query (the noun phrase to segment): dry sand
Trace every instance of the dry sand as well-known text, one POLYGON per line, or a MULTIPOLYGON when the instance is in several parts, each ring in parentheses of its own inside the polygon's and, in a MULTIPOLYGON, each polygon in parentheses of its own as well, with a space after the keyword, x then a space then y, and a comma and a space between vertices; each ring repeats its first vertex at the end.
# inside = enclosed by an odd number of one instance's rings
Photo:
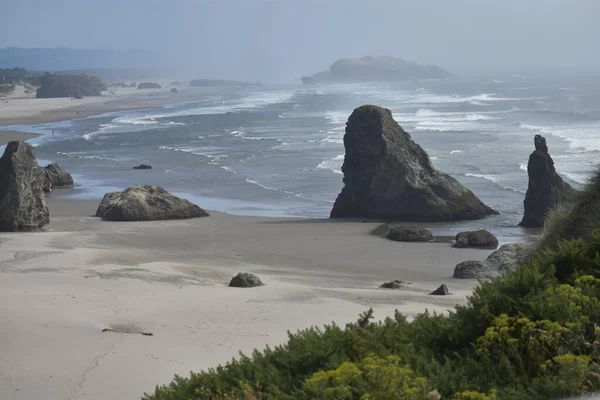
POLYGON ((224 363, 239 353, 286 341, 286 332, 334 321, 341 324, 355 320, 361 312, 373 307, 377 319, 393 315, 395 308, 411 316, 426 309, 443 311, 464 300, 476 282, 451 279, 454 264, 467 259, 483 260, 490 252, 452 248, 446 243, 405 244, 390 241, 369 234, 377 225, 372 223, 300 219, 247 217, 213 213, 210 217, 191 220, 136 223, 105 222, 93 217, 98 201, 50 198, 51 222, 48 232, 0 234, 0 355, 0 399, 136 399, 159 384, 168 384, 175 374, 185 375, 224 363), (267 286, 248 289, 227 288, 228 279, 241 270, 257 274, 267 286), (395 290, 378 289, 380 284, 393 278, 411 282, 407 289, 395 290), (449 296, 428 296, 440 283, 446 283, 453 294, 449 296), (137 332, 153 333, 149 337, 137 332), (102 332, 108 328, 118 332, 102 332))

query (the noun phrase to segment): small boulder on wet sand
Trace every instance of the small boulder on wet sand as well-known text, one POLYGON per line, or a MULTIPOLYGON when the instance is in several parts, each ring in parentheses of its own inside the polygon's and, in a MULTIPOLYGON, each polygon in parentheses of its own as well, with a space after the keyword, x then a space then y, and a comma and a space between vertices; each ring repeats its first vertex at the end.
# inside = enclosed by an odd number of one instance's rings
POLYGON ((440 286, 434 291, 428 294, 433 295, 449 295, 450 293, 446 285, 447 284, 443 284, 440 286))
POLYGON ((133 167, 133 169, 140 170, 152 169, 153 167, 149 164, 140 164, 140 165, 133 167))
POLYGON ((261 281, 256 275, 249 273, 239 273, 232 278, 229 284, 229 287, 245 288, 262 286, 264 285, 261 281))
POLYGON ((498 240, 493 234, 486 230, 482 230, 462 232, 458 233, 455 238, 455 242, 451 247, 460 248, 465 248, 470 247, 474 248, 491 249, 496 249, 498 245, 498 240))
POLYGON ((121 192, 112 192, 105 195, 96 212, 96 216, 108 221, 140 221, 186 219, 210 216, 207 212, 201 208, 187 200, 174 196, 161 187, 156 185, 146 185, 144 186, 132 186, 121 192))
POLYGON ((401 226, 392 228, 387 234, 386 238, 396 241, 403 242, 423 242, 430 241, 434 240, 434 236, 428 229, 419 227, 411 226, 401 226))
POLYGON ((393 281, 386 282, 381 285, 380 288, 393 289, 399 289, 405 287, 405 282, 400 280, 391 280, 393 281))

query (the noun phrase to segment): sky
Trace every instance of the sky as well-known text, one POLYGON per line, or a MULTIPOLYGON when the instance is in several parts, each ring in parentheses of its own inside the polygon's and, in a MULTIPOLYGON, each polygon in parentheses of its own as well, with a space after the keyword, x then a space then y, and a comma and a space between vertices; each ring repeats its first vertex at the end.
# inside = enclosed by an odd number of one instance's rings
POLYGON ((600 67, 600 22, 600 0, 272 0, 216 0, 0 0, 2 19, 0 26, 0 47, 59 47, 115 49, 141 48, 157 54, 159 62, 196 77, 273 81, 289 80, 327 69, 336 59, 369 55, 390 55, 425 64, 435 64, 452 71, 532 66, 564 67, 569 66, 600 67))

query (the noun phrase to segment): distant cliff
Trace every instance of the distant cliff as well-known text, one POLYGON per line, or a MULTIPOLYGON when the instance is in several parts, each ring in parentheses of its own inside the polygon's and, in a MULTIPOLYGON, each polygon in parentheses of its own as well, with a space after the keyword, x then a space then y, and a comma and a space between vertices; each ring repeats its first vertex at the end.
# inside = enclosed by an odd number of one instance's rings
POLYGON ((443 79, 453 76, 448 72, 434 65, 421 65, 417 63, 387 56, 374 57, 370 56, 366 56, 358 59, 342 59, 337 61, 331 66, 329 71, 320 72, 312 76, 301 77, 304 84, 324 83, 349 82, 392 81, 430 79, 443 79))
POLYGON ((101 96, 101 91, 107 89, 106 85, 97 77, 89 76, 84 74, 80 75, 56 75, 48 73, 40 77, 41 87, 37 89, 36 98, 51 98, 72 97, 101 96))

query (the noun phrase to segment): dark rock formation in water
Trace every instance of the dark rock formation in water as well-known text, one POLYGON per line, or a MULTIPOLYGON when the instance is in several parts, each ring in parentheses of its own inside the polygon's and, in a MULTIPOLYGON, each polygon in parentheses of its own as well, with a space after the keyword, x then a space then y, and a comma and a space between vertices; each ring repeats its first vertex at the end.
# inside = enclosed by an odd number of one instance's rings
POLYGON ((153 167, 149 164, 141 164, 132 168, 134 169, 141 170, 152 169, 153 167))
POLYGON ((0 159, 0 231, 33 231, 41 228, 49 223, 49 212, 47 208, 43 191, 44 174, 37 163, 33 148, 25 142, 14 141, 7 144, 4 154, 0 159))
POLYGON ((232 278, 229 284, 229 287, 247 288, 252 287, 257 287, 265 285, 261 281, 256 275, 248 273, 239 273, 232 278))
POLYGON ((51 183, 53 187, 68 187, 73 186, 74 182, 72 176, 61 168, 57 163, 52 163, 42 169, 44 174, 44 183, 51 183))
POLYGON ((57 75, 48 73, 40 77, 41 86, 36 90, 36 98, 63 98, 67 97, 80 98, 87 96, 101 96, 103 90, 107 90, 106 85, 98 78, 84 74, 78 75, 57 75))
POLYGON ((160 84, 152 82, 141 82, 137 87, 137 89, 158 89, 162 88, 160 84))
POLYGON ((430 230, 420 227, 402 226, 392 228, 387 234, 386 238, 396 241, 403 242, 421 242, 430 241, 434 240, 434 237, 430 230))
POLYGON ((105 195, 97 210, 96 216, 109 221, 138 221, 184 219, 202 217, 210 215, 204 210, 187 200, 179 198, 171 194, 159 186, 153 185, 146 185, 144 186, 132 186, 121 192, 112 192, 105 195))
POLYGON ((451 247, 459 248, 463 248, 470 247, 475 248, 492 249, 496 249, 498 245, 498 240, 493 234, 486 230, 481 229, 481 230, 462 232, 458 233, 455 237, 455 242, 451 247))
POLYGON ((176 94, 179 93, 178 89, 173 87, 173 89, 172 87, 170 91, 172 94, 176 94))
POLYGON ((368 56, 357 59, 341 59, 332 64, 329 71, 320 72, 312 76, 301 77, 304 84, 310 84, 336 82, 358 82, 381 81, 396 81, 426 79, 443 79, 453 76, 450 73, 434 65, 424 65, 388 56, 383 56, 377 57, 368 56))
POLYGON ((330 218, 359 217, 393 220, 435 222, 478 219, 498 213, 484 204, 469 190, 449 175, 437 171, 433 166, 427 154, 395 121, 390 110, 372 105, 366 105, 355 109, 348 120, 344 137, 345 157, 342 169, 345 185, 335 202, 330 218))
POLYGON ((485 261, 465 261, 456 265, 453 277, 460 279, 483 279, 497 276, 507 270, 516 268, 521 263, 526 262, 531 253, 532 245, 525 243, 512 243, 503 245, 498 249, 490 254, 485 261))
POLYGON ((528 171, 529 182, 524 203, 524 215, 522 220, 519 225, 523 227, 543 227, 548 211, 560 204, 567 203, 576 191, 557 174, 555 169, 553 160, 549 154, 545 138, 540 135, 535 135, 534 141, 535 149, 530 155, 527 169, 528 171))

